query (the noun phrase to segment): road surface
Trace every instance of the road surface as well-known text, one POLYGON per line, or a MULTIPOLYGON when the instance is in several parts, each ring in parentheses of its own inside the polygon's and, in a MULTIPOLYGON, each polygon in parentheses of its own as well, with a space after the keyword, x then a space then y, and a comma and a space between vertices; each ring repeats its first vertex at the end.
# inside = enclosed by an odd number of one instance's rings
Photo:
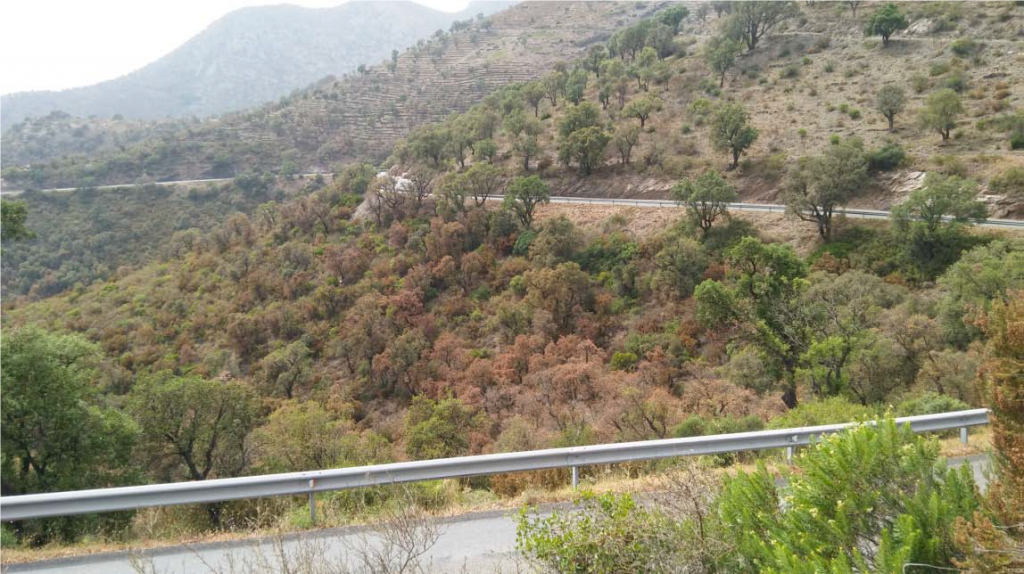
MULTIPOLYGON (((312 552, 322 560, 341 561, 355 569, 357 557, 352 550, 366 544, 380 545, 380 539, 363 527, 335 528, 272 538, 264 538, 141 551, 134 556, 147 568, 144 572, 166 574, 227 571, 229 563, 237 564, 261 555, 267 557, 273 554, 276 545, 291 553, 312 552)), ((435 545, 425 554, 423 564, 429 564, 431 572, 515 572, 516 510, 474 513, 440 521, 442 532, 435 545)), ((50 560, 11 566, 3 570, 9 573, 29 573, 134 574, 130 552, 113 552, 75 558, 50 560)), ((979 487, 983 489, 987 486, 986 470, 989 465, 987 454, 951 459, 950 465, 970 464, 979 487)))
MULTIPOLYGON (((571 197, 551 197, 551 203, 567 203, 664 208, 680 208, 677 203, 669 199, 657 200, 571 197)), ((162 186, 207 184, 233 181, 233 178, 220 178, 218 179, 208 179, 162 182, 154 182, 150 184, 131 184, 98 186, 90 188, 104 190, 136 187, 153 184, 162 186)), ((841 214, 853 218, 878 219, 888 219, 891 215, 889 211, 848 208, 841 208, 836 211, 837 216, 841 214)), ((785 205, 752 203, 729 203, 728 208, 732 210, 784 213, 786 209, 785 205)), ((1011 229, 1024 229, 1024 221, 1001 219, 988 219, 978 224, 983 227, 1011 229)), ((59 192, 71 192, 82 188, 51 188, 37 191, 46 193, 59 192)), ((16 196, 22 194, 23 190, 0 191, 1 196, 16 196)), ((328 176, 329 174, 313 174, 300 174, 298 177, 311 178, 321 175, 328 176)), ((502 196, 491 196, 489 200, 502 201, 502 196)))

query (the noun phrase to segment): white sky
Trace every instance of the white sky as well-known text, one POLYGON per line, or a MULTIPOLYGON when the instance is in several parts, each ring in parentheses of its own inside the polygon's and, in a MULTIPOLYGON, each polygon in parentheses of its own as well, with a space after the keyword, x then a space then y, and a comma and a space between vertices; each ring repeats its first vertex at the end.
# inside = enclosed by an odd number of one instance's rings
MULTIPOLYGON (((327 7, 341 4, 345 0, 1 0, 0 5, 0 94, 31 90, 62 89, 91 84, 123 75, 142 67, 176 48, 228 12, 246 6, 289 3, 310 7, 327 7)), ((453 12, 466 8, 468 0, 413 0, 436 9, 453 12)))

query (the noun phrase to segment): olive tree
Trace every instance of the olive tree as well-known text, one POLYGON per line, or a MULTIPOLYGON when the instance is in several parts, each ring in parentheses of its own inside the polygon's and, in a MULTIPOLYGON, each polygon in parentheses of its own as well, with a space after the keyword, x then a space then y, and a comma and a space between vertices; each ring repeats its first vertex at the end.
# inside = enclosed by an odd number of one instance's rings
POLYGON ((746 45, 749 51, 753 51, 760 39, 781 23, 798 15, 800 11, 792 1, 761 1, 753 0, 733 3, 731 16, 742 40, 746 45))
POLYGON ((35 234, 27 228, 26 223, 28 213, 27 206, 24 201, 18 201, 0 200, 0 215, 2 215, 2 221, 0 221, 0 236, 4 240, 14 240, 31 239, 35 234))
POLYGON ((632 101, 622 110, 622 114, 627 117, 634 117, 639 120, 641 129, 645 126, 645 123, 652 113, 662 110, 663 101, 655 96, 645 95, 632 101))
POLYGON ((909 24, 905 16, 895 3, 887 3, 876 9, 871 15, 865 25, 864 32, 865 36, 882 36, 883 46, 888 46, 891 35, 897 31, 902 30, 907 28, 909 24))
POLYGON ((881 88, 876 97, 876 107, 881 114, 887 119, 889 132, 894 132, 894 120, 895 116, 903 111, 906 102, 905 93, 900 87, 892 85, 886 85, 881 88))
MULTIPOLYGON (((128 406, 140 429, 140 453, 149 458, 150 466, 161 475, 161 480, 205 480, 210 478, 239 476, 248 463, 246 437, 256 424, 258 400, 249 387, 240 382, 210 380, 194 376, 178 377, 165 372, 141 379, 132 391, 128 406)), ((212 504, 206 508, 214 527, 220 524, 220 505, 212 504)))
POLYGON ((532 224, 535 209, 538 204, 550 202, 550 187, 536 175, 526 177, 516 177, 509 185, 504 198, 504 205, 516 214, 525 229, 529 229, 532 224))
POLYGON ((920 120, 924 127, 935 130, 942 136, 942 141, 949 140, 951 130, 955 127, 958 116, 964 112, 964 108, 960 98, 954 90, 945 87, 933 93, 927 98, 925 108, 920 111, 920 120))
POLYGON ((728 103, 721 106, 713 117, 711 128, 711 138, 713 146, 720 151, 729 152, 732 156, 732 162, 729 169, 735 169, 738 165, 740 155, 754 143, 758 136, 758 131, 753 127, 749 125, 749 115, 741 105, 736 103, 728 103))
POLYGON ((672 190, 672 195, 677 202, 687 206, 691 215, 704 233, 708 232, 716 218, 727 213, 727 206, 736 199, 737 195, 734 188, 730 185, 714 170, 710 170, 693 179, 686 179, 679 182, 672 190))
POLYGON ((741 44, 724 35, 714 36, 703 48, 703 56, 705 61, 708 65, 719 77, 720 83, 719 87, 723 87, 725 78, 727 71, 735 65, 736 58, 742 48, 741 44))
POLYGON ((868 179, 866 156, 859 141, 848 140, 829 147, 821 156, 801 159, 791 173, 785 193, 787 209, 802 220, 816 223, 819 234, 826 241, 831 238, 833 216, 836 208, 843 205, 862 191, 868 179))

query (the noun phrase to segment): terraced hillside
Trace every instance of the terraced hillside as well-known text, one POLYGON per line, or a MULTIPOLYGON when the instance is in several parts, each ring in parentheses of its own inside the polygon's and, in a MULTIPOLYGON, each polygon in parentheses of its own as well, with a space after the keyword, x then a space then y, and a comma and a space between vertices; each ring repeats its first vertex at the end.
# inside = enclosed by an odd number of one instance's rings
MULTIPOLYGON (((327 78, 295 95, 254 110, 208 121, 114 152, 92 157, 67 158, 28 168, 17 166, 3 170, 7 186, 59 187, 143 181, 229 176, 248 171, 312 171, 326 168, 335 163, 386 156, 395 141, 417 125, 442 119, 451 112, 462 111, 500 86, 537 77, 556 62, 577 57, 590 45, 607 38, 612 32, 653 11, 665 3, 562 2, 527 2, 425 41, 397 56, 392 66, 387 62, 341 78, 327 78)), ((18 156, 17 141, 4 142, 5 150, 18 156)))

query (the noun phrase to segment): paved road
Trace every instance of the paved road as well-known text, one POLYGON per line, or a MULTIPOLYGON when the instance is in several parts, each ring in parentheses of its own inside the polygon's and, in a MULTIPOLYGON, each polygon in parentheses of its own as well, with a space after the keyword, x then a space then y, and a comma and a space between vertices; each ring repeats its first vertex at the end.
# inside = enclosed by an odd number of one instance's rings
MULTIPOLYGON (((671 200, 622 199, 573 197, 551 197, 551 203, 566 204, 570 203, 604 205, 614 205, 642 207, 680 208, 678 204, 671 200)), ((878 219, 888 219, 891 214, 887 211, 850 208, 841 208, 835 212, 853 218, 878 219)), ((785 205, 752 203, 731 203, 727 206, 733 210, 783 213, 786 209, 785 205)), ((984 227, 1024 229, 1024 220, 988 219, 978 224, 984 227)), ((218 183, 232 181, 233 178, 189 180, 167 182, 154 182, 155 185, 167 186, 218 183)), ((99 185, 90 189, 113 189, 137 187, 150 184, 99 185)), ((53 188, 38 191, 47 193, 56 192, 71 192, 81 188, 53 188)), ((16 196, 22 194, 22 190, 0 191, 1 196, 16 196)), ((298 177, 311 178, 326 174, 300 174, 298 177)), ((504 198, 500 196, 491 196, 490 200, 500 201, 504 198)))
MULTIPOLYGON (((207 184, 231 182, 236 178, 217 178, 171 181, 161 181, 145 183, 136 183, 107 185, 41 189, 36 191, 40 193, 68 193, 83 189, 105 190, 120 189, 125 189, 150 185, 166 186, 207 184)), ((319 175, 327 178, 332 177, 332 174, 325 173, 321 174, 315 173, 299 174, 295 177, 304 178, 314 178, 319 175)), ((17 196, 22 194, 25 190, 5 190, 0 192, 0 196, 17 196)))
MULTIPOLYGON (((137 555, 148 568, 146 572, 165 574, 208 572, 224 569, 233 561, 253 560, 259 554, 270 556, 275 545, 280 545, 290 553, 311 551, 325 560, 336 561, 355 567, 357 558, 351 550, 364 544, 379 545, 381 540, 364 528, 341 528, 304 533, 277 539, 268 538, 144 551, 137 555)), ((424 558, 424 562, 430 564, 432 572, 480 572, 515 571, 515 511, 494 511, 466 515, 441 521, 443 532, 424 558)), ((131 555, 125 551, 77 558, 53 560, 13 566, 3 570, 12 574, 24 572, 39 573, 73 572, 84 574, 133 574, 131 555)), ((987 485, 986 470, 990 464, 986 454, 950 460, 951 465, 970 464, 977 482, 983 490, 987 485)))
MULTIPOLYGON (((604 198, 563 197, 551 197, 551 203, 572 204, 617 205, 622 206, 665 208, 680 207, 673 200, 618 199, 604 198)), ((841 208, 836 210, 837 215, 841 214, 851 218, 880 219, 887 219, 892 215, 889 211, 848 208, 841 208)), ((786 206, 774 204, 746 203, 731 203, 727 205, 730 210, 781 213, 786 212, 786 206)), ((1001 219, 988 219, 978 224, 983 227, 1024 229, 1024 221, 1001 219)))

